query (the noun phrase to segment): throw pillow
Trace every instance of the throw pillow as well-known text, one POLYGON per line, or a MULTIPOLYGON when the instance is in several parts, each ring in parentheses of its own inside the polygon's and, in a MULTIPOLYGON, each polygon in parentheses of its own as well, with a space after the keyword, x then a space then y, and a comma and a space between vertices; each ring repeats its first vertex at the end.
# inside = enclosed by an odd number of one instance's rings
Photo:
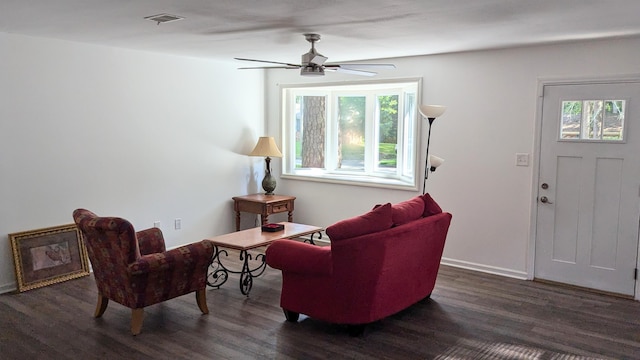
POLYGON ((355 237, 388 229, 392 226, 392 213, 391 204, 387 203, 376 208, 362 215, 340 221, 326 228, 326 233, 332 241, 355 237))
POLYGON ((424 211, 423 216, 426 217, 437 214, 442 213, 442 209, 441 208, 432 198, 429 194, 430 193, 427 193, 421 196, 424 202, 424 211))
POLYGON ((401 225, 412 221, 418 219, 422 217, 425 209, 425 203, 420 195, 413 198, 393 205, 392 206, 392 216, 393 222, 395 226, 401 225))

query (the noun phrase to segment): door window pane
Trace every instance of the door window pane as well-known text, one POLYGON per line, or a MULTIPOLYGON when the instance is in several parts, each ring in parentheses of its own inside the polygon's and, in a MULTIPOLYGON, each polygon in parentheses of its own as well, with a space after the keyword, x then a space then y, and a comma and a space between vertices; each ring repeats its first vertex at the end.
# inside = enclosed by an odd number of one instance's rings
POLYGON ((572 100, 572 101, 562 101, 562 114, 560 134, 560 139, 573 140, 623 141, 623 136, 625 105, 625 100, 572 100))
POLYGON ((608 100, 604 102, 603 136, 603 140, 623 140, 623 131, 625 108, 625 100, 608 100))

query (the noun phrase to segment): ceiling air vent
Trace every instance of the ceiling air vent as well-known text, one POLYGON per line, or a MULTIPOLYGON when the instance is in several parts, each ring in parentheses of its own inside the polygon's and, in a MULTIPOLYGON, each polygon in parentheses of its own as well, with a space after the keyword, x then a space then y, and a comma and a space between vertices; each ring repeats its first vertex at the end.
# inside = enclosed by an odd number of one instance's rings
POLYGON ((144 19, 150 20, 155 22, 158 24, 176 21, 184 19, 185 18, 174 15, 163 13, 164 14, 159 14, 145 17, 144 19))

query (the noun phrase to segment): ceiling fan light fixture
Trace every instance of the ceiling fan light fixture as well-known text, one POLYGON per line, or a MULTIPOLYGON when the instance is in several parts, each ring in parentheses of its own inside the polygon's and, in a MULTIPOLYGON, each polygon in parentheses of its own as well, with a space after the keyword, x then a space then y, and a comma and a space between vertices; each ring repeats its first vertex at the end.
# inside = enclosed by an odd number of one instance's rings
POLYGON ((323 76, 325 75, 323 66, 304 66, 300 68, 300 74, 303 76, 323 76))

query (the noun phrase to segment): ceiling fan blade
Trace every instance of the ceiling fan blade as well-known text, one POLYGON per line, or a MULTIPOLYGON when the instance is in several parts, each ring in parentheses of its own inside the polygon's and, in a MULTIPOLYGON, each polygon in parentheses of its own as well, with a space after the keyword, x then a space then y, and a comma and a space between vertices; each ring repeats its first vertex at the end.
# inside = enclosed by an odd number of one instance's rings
POLYGON ((262 67, 240 67, 237 69, 299 69, 299 67, 297 66, 266 66, 262 67))
POLYGON ((358 69, 362 68, 367 69, 394 69, 397 67, 393 64, 354 64, 348 63, 346 64, 328 64, 324 66, 327 67, 337 67, 349 69, 358 69))
POLYGON ((325 64, 328 58, 318 53, 315 48, 315 43, 320 40, 320 35, 313 33, 306 33, 304 35, 306 40, 311 43, 311 49, 306 53, 301 56, 301 64, 296 64, 265 60, 242 58, 233 58, 237 60, 279 65, 281 66, 270 66, 242 67, 238 69, 301 69, 301 75, 307 76, 316 75, 324 75, 324 71, 335 71, 350 74, 366 76, 374 76, 378 74, 367 69, 395 69, 395 64, 377 64, 373 63, 361 64, 350 63, 344 64, 325 64))
POLYGON ((234 58, 234 59, 242 61, 246 61, 257 62, 267 63, 283 65, 290 67, 296 68, 300 68, 300 65, 273 61, 261 60, 254 59, 240 58, 234 58))
POLYGON ((351 69, 340 67, 338 67, 334 69, 338 72, 356 75, 369 76, 373 76, 377 75, 377 73, 369 71, 359 70, 355 69, 351 69))

